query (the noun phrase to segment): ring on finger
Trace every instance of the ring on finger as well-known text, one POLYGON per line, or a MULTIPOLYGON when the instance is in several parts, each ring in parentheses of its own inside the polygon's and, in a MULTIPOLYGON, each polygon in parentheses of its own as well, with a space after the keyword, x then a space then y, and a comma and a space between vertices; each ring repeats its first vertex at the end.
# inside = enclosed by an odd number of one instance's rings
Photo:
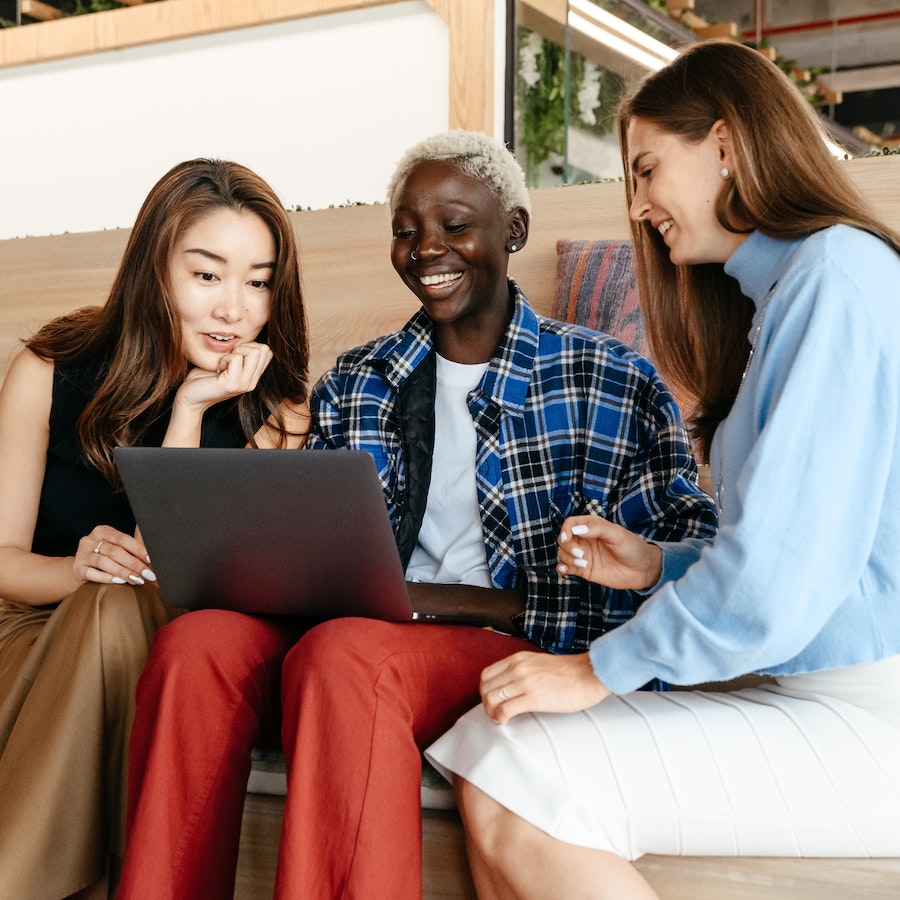
POLYGON ((500 690, 498 695, 501 701, 501 702, 505 702, 510 699, 507 689, 504 687, 500 689, 500 690))
POLYGON ((106 541, 105 542, 105 539, 99 542, 97 546, 93 549, 93 553, 95 554, 99 554, 102 546, 106 541))

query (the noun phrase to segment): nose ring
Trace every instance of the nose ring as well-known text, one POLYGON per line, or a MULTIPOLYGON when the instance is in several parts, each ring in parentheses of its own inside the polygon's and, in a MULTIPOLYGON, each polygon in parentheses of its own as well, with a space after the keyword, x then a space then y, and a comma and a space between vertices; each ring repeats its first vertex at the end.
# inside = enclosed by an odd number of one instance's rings
POLYGON ((416 261, 420 258, 418 258, 415 252, 415 250, 414 249, 411 253, 411 259, 416 261))

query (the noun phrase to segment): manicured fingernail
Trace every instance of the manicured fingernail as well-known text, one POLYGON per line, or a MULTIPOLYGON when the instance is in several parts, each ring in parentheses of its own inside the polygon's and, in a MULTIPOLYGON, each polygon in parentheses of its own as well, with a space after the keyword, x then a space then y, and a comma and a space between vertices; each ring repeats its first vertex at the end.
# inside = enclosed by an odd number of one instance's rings
POLYGON ((144 578, 149 581, 155 581, 157 580, 156 576, 154 572, 148 568, 145 568, 141 573, 144 578))
POLYGON ((151 564, 151 560, 148 554, 145 557, 145 561, 149 564, 151 564))
POLYGON ((114 577, 113 576, 112 581, 113 584, 122 585, 126 584, 125 580, 119 577, 114 577))
POLYGON ((584 558, 584 551, 577 547, 574 547, 571 552, 576 558, 580 559, 584 558))
POLYGON ((144 580, 140 577, 136 575, 132 574, 128 576, 128 581, 132 584, 138 586, 144 584, 144 580))
POLYGON ((573 535, 582 535, 587 534, 589 529, 587 525, 580 524, 572 527, 571 530, 573 535))
POLYGON ((559 539, 560 543, 564 543, 565 542, 569 539, 568 536, 565 531, 561 531, 559 539))
POLYGON ((574 559, 574 565, 579 568, 586 568, 588 564, 586 559, 574 559))
POLYGON ((568 573, 568 567, 564 564, 559 564, 557 567, 557 573, 564 575, 568 573))

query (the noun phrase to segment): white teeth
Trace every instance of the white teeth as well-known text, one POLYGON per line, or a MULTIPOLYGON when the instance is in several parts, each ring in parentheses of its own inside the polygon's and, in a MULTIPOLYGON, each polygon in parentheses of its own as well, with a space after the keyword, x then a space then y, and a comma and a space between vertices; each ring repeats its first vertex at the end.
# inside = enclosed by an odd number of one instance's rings
POLYGON ((671 220, 667 220, 658 226, 658 230, 661 235, 664 236, 673 224, 671 220))
POLYGON ((209 333, 209 336, 218 341, 222 342, 226 342, 234 339, 235 335, 223 335, 215 333, 209 333))
POLYGON ((450 274, 444 274, 425 276, 420 276, 420 281, 423 285, 428 286, 443 284, 453 282, 457 280, 461 277, 461 273, 454 273, 450 274))

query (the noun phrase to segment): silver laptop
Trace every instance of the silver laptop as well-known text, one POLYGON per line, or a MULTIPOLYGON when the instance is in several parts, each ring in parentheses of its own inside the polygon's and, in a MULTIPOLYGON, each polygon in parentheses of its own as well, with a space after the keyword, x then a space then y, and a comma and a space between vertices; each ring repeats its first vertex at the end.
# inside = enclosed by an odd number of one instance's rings
POLYGON ((230 449, 116 448, 114 457, 166 603, 184 609, 221 608, 250 613, 332 618, 351 615, 406 622, 414 617, 382 490, 372 456, 364 451, 230 449))

